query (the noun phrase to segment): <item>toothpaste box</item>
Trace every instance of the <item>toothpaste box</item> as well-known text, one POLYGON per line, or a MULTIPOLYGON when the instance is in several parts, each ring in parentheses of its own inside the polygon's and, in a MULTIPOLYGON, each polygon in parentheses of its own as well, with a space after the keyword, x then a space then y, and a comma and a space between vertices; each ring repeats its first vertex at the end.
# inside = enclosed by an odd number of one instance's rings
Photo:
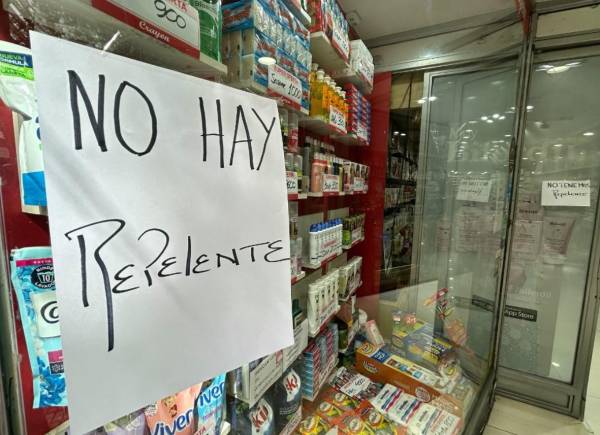
MULTIPOLYGON (((386 348, 378 348, 367 342, 358 348, 356 352, 356 367, 357 371, 371 378, 374 382, 391 384, 402 389, 406 393, 414 396, 422 402, 431 403, 446 410, 460 417, 467 411, 472 395, 464 392, 465 386, 460 377, 449 379, 445 378, 438 374, 400 356, 392 353, 386 348), (461 394, 456 397, 452 393, 459 383, 461 387, 461 394), (469 403, 464 403, 461 399, 469 398, 469 403)), ((470 388, 475 389, 472 383, 470 388)))

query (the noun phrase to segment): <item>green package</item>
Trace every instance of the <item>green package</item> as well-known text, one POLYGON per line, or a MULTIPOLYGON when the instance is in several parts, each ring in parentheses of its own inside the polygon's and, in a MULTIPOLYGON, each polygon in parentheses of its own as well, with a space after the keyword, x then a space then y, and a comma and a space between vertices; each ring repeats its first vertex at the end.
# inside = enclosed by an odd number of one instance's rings
POLYGON ((198 10, 200 23, 200 52, 220 62, 221 60, 221 53, 220 51, 221 43, 222 23, 221 0, 188 0, 191 6, 198 10))

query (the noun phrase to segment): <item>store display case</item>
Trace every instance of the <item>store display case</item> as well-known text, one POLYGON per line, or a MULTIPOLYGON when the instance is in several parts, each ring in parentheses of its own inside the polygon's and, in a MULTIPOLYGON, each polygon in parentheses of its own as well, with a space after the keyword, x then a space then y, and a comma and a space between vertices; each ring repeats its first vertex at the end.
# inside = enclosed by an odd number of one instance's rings
MULTIPOLYGON (((269 97, 274 114, 272 128, 260 121, 268 136, 277 132, 281 196, 284 236, 289 231, 289 259, 278 260, 286 273, 284 291, 290 294, 291 345, 223 368, 219 374, 166 396, 149 398, 148 403, 96 429, 93 433, 165 434, 175 432, 206 434, 345 434, 452 435, 481 433, 495 396, 499 363, 508 374, 504 390, 514 392, 515 371, 564 383, 580 378, 574 341, 580 323, 564 322, 590 300, 597 254, 598 199, 596 106, 575 125, 567 125, 568 110, 548 109, 545 98, 559 108, 567 79, 554 88, 557 71, 593 88, 592 73, 599 67, 596 54, 551 56, 531 63, 532 38, 524 52, 510 51, 490 59, 422 70, 375 73, 374 55, 351 27, 341 4, 335 0, 169 0, 155 2, 114 0, 4 0, 0 23, 0 165, 2 203, 0 324, 2 381, 11 433, 64 435, 69 430, 68 379, 64 372, 58 311, 54 309, 50 325, 38 325, 43 305, 57 305, 49 229, 43 158, 43 140, 37 108, 35 61, 28 48, 30 29, 95 48, 102 57, 110 53, 219 83, 218 92, 269 97), (578 190, 565 196, 587 197, 586 206, 546 203, 539 186, 548 196, 560 188, 578 190), (569 282, 569 304, 560 294, 569 282), (526 65, 532 68, 531 86, 527 86, 526 65)), ((252 143, 245 118, 247 141, 236 141, 241 114, 237 113, 233 145, 246 142, 252 171, 252 143)), ((266 318, 282 306, 264 301, 259 315, 266 318)), ((241 288, 262 297, 249 278, 241 288)), ((188 235, 187 274, 191 267, 191 239, 188 235)), ((235 249, 232 257, 217 257, 239 266, 235 249)), ((91 113, 89 95, 80 100, 91 113)), ((127 265, 113 276, 122 281, 127 265)), ((191 368, 207 361, 185 361, 191 368)), ((232 304, 218 312, 227 317, 232 304)), ((0 396, 0 430, 4 411, 0 396)), ((231 198, 212 199, 223 205, 231 198)), ((144 276, 152 287, 147 265, 144 276)), ((130 364, 145 364, 142 357, 130 364)), ((180 305, 182 317, 190 314, 180 305)))

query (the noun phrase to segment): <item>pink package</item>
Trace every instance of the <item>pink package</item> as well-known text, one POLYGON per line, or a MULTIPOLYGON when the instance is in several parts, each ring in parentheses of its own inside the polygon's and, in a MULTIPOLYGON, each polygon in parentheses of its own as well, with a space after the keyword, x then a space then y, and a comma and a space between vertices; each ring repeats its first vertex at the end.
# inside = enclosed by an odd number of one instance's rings
POLYGON ((194 411, 195 401, 203 384, 197 384, 178 393, 167 397, 146 408, 144 412, 147 424, 151 435, 165 435, 177 433, 179 435, 193 435, 195 428, 195 415, 194 411))

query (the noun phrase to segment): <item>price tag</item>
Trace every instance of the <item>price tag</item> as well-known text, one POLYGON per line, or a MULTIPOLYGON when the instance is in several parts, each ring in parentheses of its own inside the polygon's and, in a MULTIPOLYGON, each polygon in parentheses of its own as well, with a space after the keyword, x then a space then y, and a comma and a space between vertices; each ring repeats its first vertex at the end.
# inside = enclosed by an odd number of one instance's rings
POLYGON ((367 190, 366 189, 365 179, 361 177, 354 177, 353 186, 352 191, 361 193, 367 190))
POLYGON ((345 61, 349 61, 350 49, 350 45, 349 40, 348 33, 343 31, 340 26, 335 24, 335 21, 333 25, 332 40, 332 44, 337 50, 341 56, 345 61))
POLYGON ((303 94, 301 80, 278 65, 269 65, 268 82, 268 90, 269 94, 280 98, 288 105, 298 110, 301 108, 302 94, 303 94))
POLYGON ((329 111, 329 124, 339 131, 339 132, 346 133, 346 119, 344 113, 334 106, 330 106, 329 111))
POLYGON ((339 181, 339 177, 338 175, 330 174, 324 174, 323 177, 323 193, 339 193, 339 185, 340 187, 339 181))
POLYGON ((298 180, 297 173, 293 171, 287 171, 286 173, 287 189, 288 196, 297 196, 298 194, 298 180))
POLYGON ((357 137, 365 142, 368 142, 368 130, 366 126, 363 122, 358 122, 356 132, 357 137))
POLYGON ((200 58, 200 28, 198 11, 183 0, 92 0, 93 7, 171 46, 180 51, 196 58, 200 58))

